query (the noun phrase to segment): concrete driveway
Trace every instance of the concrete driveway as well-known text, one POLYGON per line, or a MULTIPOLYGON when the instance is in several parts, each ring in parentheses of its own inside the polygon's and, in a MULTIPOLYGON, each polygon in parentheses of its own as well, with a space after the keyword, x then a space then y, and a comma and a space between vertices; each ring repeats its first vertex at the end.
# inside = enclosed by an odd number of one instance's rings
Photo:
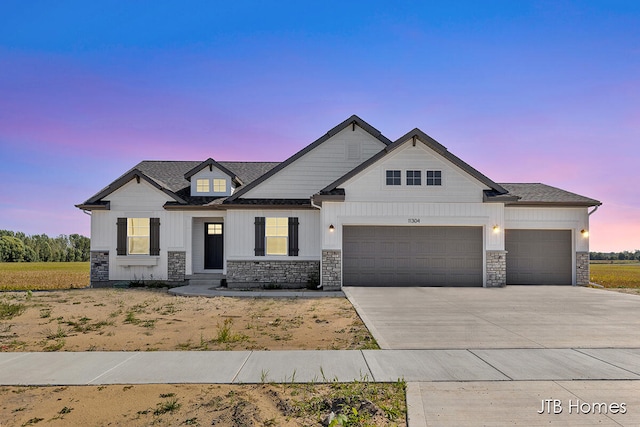
POLYGON ((509 286, 505 288, 379 288, 347 287, 343 290, 383 349, 445 349, 586 348, 632 348, 640 346, 640 296, 582 287, 536 286, 509 286))

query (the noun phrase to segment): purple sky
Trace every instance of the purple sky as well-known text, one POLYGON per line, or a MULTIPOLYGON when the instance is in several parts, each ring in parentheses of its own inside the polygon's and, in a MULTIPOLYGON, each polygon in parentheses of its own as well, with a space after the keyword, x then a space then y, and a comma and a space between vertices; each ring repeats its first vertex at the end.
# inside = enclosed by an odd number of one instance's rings
POLYGON ((141 160, 283 160, 355 113, 393 140, 417 126, 496 182, 541 182, 601 200, 604 204, 591 218, 591 249, 597 251, 640 250, 640 1, 601 1, 307 2, 292 1, 174 2, 25 2, 8 0, 0 5, 0 206, 0 229, 55 235, 75 233, 89 235, 89 217, 75 207, 141 160))

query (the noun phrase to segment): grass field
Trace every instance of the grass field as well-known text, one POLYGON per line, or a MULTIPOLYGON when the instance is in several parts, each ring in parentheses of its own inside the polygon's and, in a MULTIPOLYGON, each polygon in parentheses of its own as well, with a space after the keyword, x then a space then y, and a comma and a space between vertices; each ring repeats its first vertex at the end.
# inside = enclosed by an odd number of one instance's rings
POLYGON ((90 266, 89 262, 49 262, 27 263, 14 263, 0 262, 0 291, 13 290, 47 290, 60 289, 81 288, 89 286, 90 280, 90 266))
POLYGON ((590 270, 591 282, 599 284, 607 288, 640 288, 640 263, 632 264, 607 264, 597 263, 590 265, 590 270))

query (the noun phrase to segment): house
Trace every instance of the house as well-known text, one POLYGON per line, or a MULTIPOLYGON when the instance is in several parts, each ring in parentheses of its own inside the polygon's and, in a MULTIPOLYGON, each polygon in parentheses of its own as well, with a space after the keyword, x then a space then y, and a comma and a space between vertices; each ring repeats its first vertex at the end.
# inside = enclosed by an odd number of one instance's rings
POLYGON ((91 213, 91 284, 96 287, 136 279, 184 282, 216 274, 226 278, 229 288, 273 285, 305 287, 308 282, 319 283, 326 291, 348 286, 494 286, 539 284, 584 285, 589 283, 589 217, 601 202, 543 184, 495 183, 417 128, 392 142, 358 116, 352 116, 282 163, 202 161, 143 161, 78 207, 91 213))

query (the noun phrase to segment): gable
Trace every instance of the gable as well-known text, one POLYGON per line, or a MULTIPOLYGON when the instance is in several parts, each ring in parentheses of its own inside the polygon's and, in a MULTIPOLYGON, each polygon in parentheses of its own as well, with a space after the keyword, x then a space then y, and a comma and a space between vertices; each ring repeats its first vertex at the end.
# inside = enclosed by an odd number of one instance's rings
POLYGON ((235 187, 235 180, 232 180, 228 173, 225 172, 214 166, 210 168, 204 168, 190 176, 191 197, 202 196, 209 196, 217 197, 228 196, 232 194, 235 187))
POLYGON ((386 146, 383 141, 359 125, 347 123, 347 125, 286 165, 265 180, 257 184, 242 194, 242 198, 253 199, 307 199, 327 185, 373 156, 386 146))
POLYGON ((345 201, 414 202, 445 202, 478 203, 483 201, 483 191, 490 189, 487 185, 479 181, 443 156, 424 144, 420 143, 413 145, 412 141, 408 140, 390 153, 378 160, 343 183, 340 187, 345 190, 345 201), (387 171, 400 171, 400 185, 387 185, 387 171), (440 185, 427 185, 427 171, 438 172, 440 185), (407 171, 416 178, 410 182, 418 185, 408 185, 407 171))
POLYGON ((162 208, 165 203, 175 201, 174 199, 145 180, 141 179, 138 183, 137 179, 132 179, 121 186, 102 199, 110 203, 110 209, 120 211, 133 210, 137 211, 144 210, 157 210, 162 208))

